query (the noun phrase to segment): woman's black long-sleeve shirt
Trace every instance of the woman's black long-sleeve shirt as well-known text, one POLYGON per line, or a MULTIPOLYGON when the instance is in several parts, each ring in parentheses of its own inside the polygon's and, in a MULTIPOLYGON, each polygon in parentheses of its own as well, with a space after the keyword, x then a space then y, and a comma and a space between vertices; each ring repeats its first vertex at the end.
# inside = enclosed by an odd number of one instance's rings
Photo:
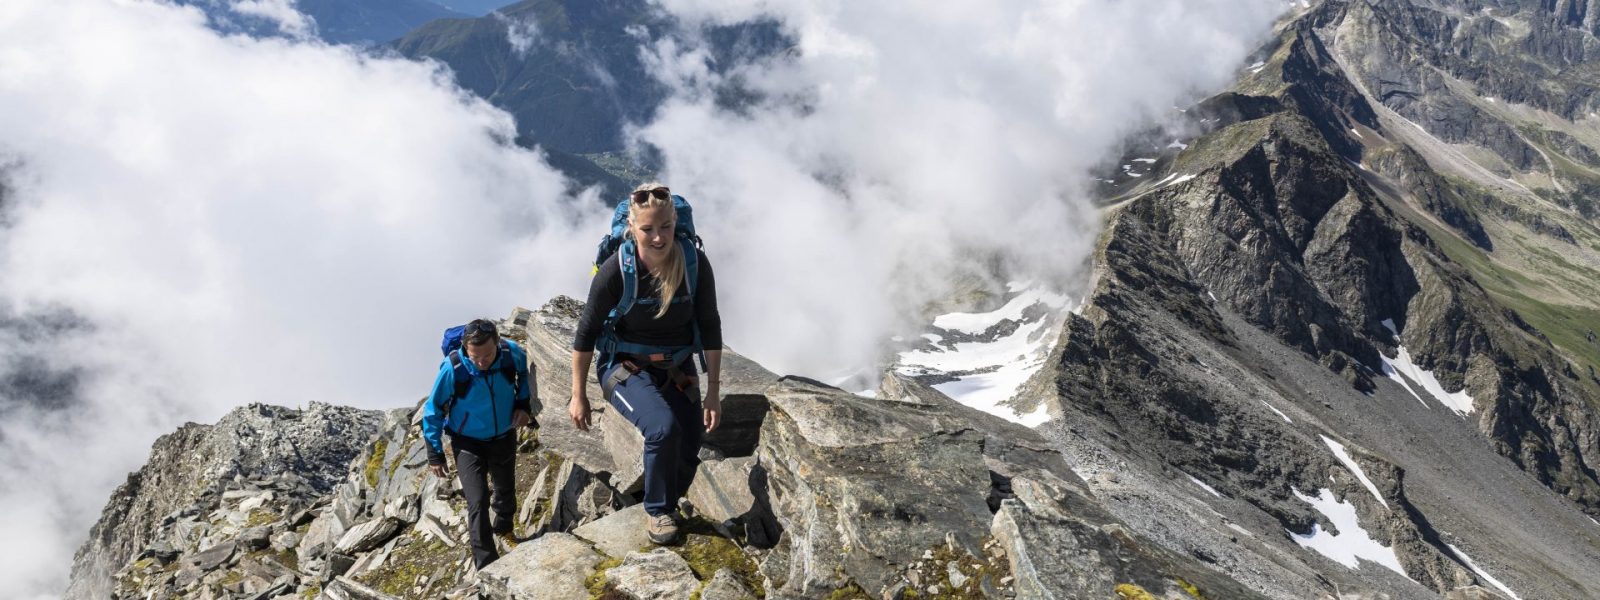
MULTIPOLYGON (((617 336, 624 341, 655 346, 686 346, 693 343, 693 326, 698 321, 703 349, 720 350, 724 347, 716 299, 715 280, 710 262, 702 251, 697 250, 698 276, 693 301, 672 304, 667 313, 659 319, 655 318, 656 307, 636 305, 617 324, 617 336)), ((623 278, 618 255, 614 255, 600 266, 592 281, 587 303, 580 318, 572 348, 580 352, 592 352, 601 333, 604 319, 620 301, 623 290, 623 278)), ((639 298, 654 297, 658 290, 655 276, 639 264, 637 294, 639 298)), ((687 286, 680 285, 675 297, 683 297, 688 293, 687 286)))

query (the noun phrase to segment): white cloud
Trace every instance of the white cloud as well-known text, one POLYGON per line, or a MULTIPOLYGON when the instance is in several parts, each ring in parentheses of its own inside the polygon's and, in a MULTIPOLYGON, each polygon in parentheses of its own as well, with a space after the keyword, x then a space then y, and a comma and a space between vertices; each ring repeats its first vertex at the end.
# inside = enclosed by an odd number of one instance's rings
POLYGON ((525 56, 538 40, 539 32, 538 22, 533 17, 521 18, 510 17, 499 11, 494 11, 490 15, 505 25, 507 40, 516 54, 525 56))
POLYGON ((435 341, 444 327, 477 316, 502 316, 517 304, 537 306, 555 293, 582 293, 601 214, 580 218, 562 180, 534 154, 508 146, 515 134, 510 117, 452 87, 446 74, 425 63, 365 57, 348 48, 277 38, 222 37, 207 29, 201 13, 160 3, 94 0, 6 0, 0 11, 0 162, 16 161, 8 207, 12 227, 0 231, 0 304, 18 315, 65 307, 94 325, 49 339, 21 340, 6 353, 88 372, 79 407, 57 413, 1 398, 0 539, 0 581, 21 597, 51 597, 63 582, 73 554, 114 486, 143 461, 151 440, 186 420, 211 422, 229 408, 253 401, 295 406, 318 401, 388 408, 423 396, 439 361, 435 341))
POLYGON ((876 360, 876 341, 964 273, 988 270, 991 258, 1007 269, 997 280, 1042 278, 1062 289, 1080 285, 1099 215, 1085 200, 1089 169, 1135 129, 1165 115, 1196 92, 1224 85, 1283 8, 1276 0, 1236 2, 1008 0, 1003 2, 658 0, 660 5, 692 24, 777 19, 797 43, 793 53, 710 69, 704 46, 680 40, 661 41, 646 54, 655 73, 675 91, 654 122, 637 130, 637 139, 663 149, 670 183, 699 204, 710 254, 728 279, 727 321, 740 335, 731 342, 784 371, 836 371, 876 360), (768 100, 750 111, 719 110, 712 88, 736 77, 768 100))
POLYGON ((313 19, 296 9, 296 0, 233 0, 229 5, 230 9, 242 15, 258 17, 273 22, 283 34, 299 38, 309 38, 315 35, 315 24, 313 19))

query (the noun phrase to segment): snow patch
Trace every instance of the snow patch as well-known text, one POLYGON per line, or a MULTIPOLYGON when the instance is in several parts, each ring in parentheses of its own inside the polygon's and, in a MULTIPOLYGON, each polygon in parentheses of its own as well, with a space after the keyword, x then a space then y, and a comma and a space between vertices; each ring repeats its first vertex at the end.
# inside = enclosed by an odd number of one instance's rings
POLYGON ((1043 424, 1049 420, 1049 415, 1045 405, 1042 402, 1035 410, 1029 413, 1017 415, 1016 422, 1028 427, 1036 427, 1043 424))
POLYGON ((1490 575, 1480 568, 1459 548, 1454 545, 1446 543, 1447 547, 1459 558, 1465 563, 1468 568, 1481 578, 1507 595, 1514 600, 1522 600, 1519 596, 1503 583, 1490 575))
POLYGON ((988 339, 955 343, 945 347, 912 350, 900 353, 898 372, 912 376, 933 373, 971 373, 931 386, 964 405, 1031 427, 1037 426, 1049 420, 1049 413, 1043 404, 1029 413, 1019 413, 1004 404, 1043 366, 1055 339, 1049 330, 1059 323, 1058 315, 1063 310, 1076 310, 1068 297, 1046 290, 1031 282, 1009 282, 1006 287, 1015 296, 999 309, 985 313, 951 313, 936 317, 932 323, 936 328, 978 336, 1006 320, 1019 324, 1010 334, 988 339), (1024 319, 1024 312, 1037 305, 1045 307, 1044 315, 1034 319, 1024 319))
POLYGON ((1314 524, 1311 534, 1304 535, 1289 531, 1293 540, 1300 546, 1309 548, 1351 569, 1360 568, 1360 558, 1378 564, 1406 576, 1393 549, 1382 545, 1372 538, 1369 532, 1361 527, 1354 506, 1337 500, 1331 490, 1322 487, 1317 497, 1306 496, 1296 489, 1290 488, 1295 496, 1321 513, 1340 531, 1336 534, 1321 529, 1320 524, 1314 524))
POLYGON ((1219 498, 1225 497, 1215 489, 1192 475, 1186 475, 1191 482, 1213 495, 1219 498))
POLYGON ((1257 61, 1248 67, 1247 67, 1253 74, 1258 73, 1263 70, 1265 65, 1264 61, 1257 61))
POLYGON ((1154 158, 1136 158, 1131 160, 1135 162, 1143 162, 1148 164, 1152 164, 1158 161, 1154 158))
MULTIPOLYGON (((1380 353, 1383 364, 1382 371, 1388 377, 1400 383, 1409 392, 1426 406, 1426 402, 1402 379, 1401 375, 1419 385, 1441 403, 1463 417, 1474 411, 1474 400, 1465 389, 1452 393, 1445 390, 1432 371, 1420 368, 1412 360, 1407 349, 1402 345, 1397 345, 1397 356, 1392 359, 1380 353)), ((1392 319, 1385 319, 1381 322, 1395 337, 1398 343, 1399 334, 1392 319)))
POLYGON ((1369 492, 1387 508, 1387 503, 1375 485, 1367 476, 1356 461, 1352 458, 1343 444, 1324 435, 1318 435, 1341 462, 1356 475, 1359 481, 1367 488, 1369 492))
POLYGON ((1277 408, 1264 400, 1260 400, 1262 403, 1279 416, 1287 423, 1292 425, 1293 421, 1287 415, 1277 408))
POLYGON ((1212 292, 1208 290, 1207 294, 1213 302, 1219 302, 1218 298, 1212 292))
POLYGON ((992 327, 1004 321, 1022 321, 1024 311, 1035 304, 1044 304, 1051 307, 1059 307, 1067 305, 1067 298, 1044 290, 1035 288, 1021 293, 996 310, 985 313, 950 313, 936 317, 932 323, 937 328, 974 335, 980 335, 992 327))
MULTIPOLYGON (((1194 174, 1185 174, 1181 175, 1174 173, 1152 185, 1158 188, 1182 183, 1193 179, 1197 176, 1194 174)), ((1139 175, 1133 175, 1137 177, 1139 175)))
POLYGON ((1165 147, 1171 149, 1173 148, 1181 150, 1186 150, 1189 144, 1183 143, 1179 140, 1175 140, 1169 144, 1165 147))
POLYGON ((1358 138, 1364 138, 1364 137, 1357 129, 1352 127, 1353 128, 1350 128, 1351 133, 1355 134, 1358 138))
POLYGON ((1245 535, 1252 537, 1255 537, 1252 532, 1235 523, 1228 523, 1227 527, 1245 535))

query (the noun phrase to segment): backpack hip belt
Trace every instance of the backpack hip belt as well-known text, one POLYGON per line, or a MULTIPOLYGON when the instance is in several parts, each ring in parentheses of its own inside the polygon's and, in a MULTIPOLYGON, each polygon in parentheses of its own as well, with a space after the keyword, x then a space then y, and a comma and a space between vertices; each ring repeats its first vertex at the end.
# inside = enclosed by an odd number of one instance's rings
MULTIPOLYGON (((608 396, 614 392, 624 381, 644 371, 645 367, 641 366, 632 359, 623 359, 616 361, 619 368, 614 369, 602 384, 602 391, 608 396)), ((686 373, 680 368, 682 360, 664 364, 651 359, 648 365, 665 370, 667 374, 667 381, 671 382, 678 390, 687 394, 688 390, 698 386, 697 378, 686 373)))

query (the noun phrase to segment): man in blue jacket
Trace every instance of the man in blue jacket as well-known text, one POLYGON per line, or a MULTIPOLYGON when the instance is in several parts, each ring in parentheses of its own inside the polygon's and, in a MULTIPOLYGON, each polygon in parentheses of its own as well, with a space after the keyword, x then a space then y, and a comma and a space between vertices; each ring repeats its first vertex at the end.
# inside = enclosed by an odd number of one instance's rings
POLYGON ((467 503, 468 525, 474 562, 480 570, 499 557, 493 535, 511 533, 515 508, 514 471, 518 429, 530 424, 533 380, 525 352, 513 341, 501 339, 493 322, 480 318, 464 326, 460 349, 451 352, 441 366, 431 394, 423 408, 422 431, 428 446, 430 471, 437 477, 448 477, 441 433, 449 433, 459 479, 467 503))

